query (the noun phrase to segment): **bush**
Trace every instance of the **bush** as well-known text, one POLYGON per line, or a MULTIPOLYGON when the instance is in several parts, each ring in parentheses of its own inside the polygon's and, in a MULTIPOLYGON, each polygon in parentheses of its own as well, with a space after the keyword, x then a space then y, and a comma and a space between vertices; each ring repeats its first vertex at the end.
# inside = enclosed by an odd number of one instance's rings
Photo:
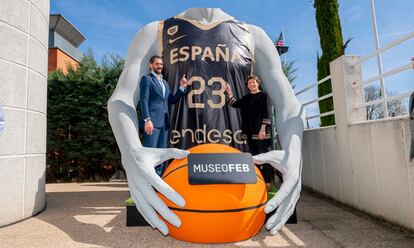
POLYGON ((94 59, 90 50, 83 58, 77 68, 69 68, 67 75, 59 70, 50 73, 48 77, 48 107, 47 112, 48 116, 47 133, 47 182, 88 181, 98 181, 107 180, 121 165, 119 151, 108 120, 107 107, 107 102, 113 91, 123 68, 124 60, 118 56, 104 57, 100 66, 94 59))

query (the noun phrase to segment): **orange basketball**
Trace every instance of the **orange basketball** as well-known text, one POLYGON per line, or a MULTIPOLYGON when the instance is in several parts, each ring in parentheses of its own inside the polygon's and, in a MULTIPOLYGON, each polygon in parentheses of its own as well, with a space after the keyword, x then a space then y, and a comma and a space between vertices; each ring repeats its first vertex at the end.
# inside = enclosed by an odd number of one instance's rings
MULTIPOLYGON (((259 170, 255 167, 257 178, 256 184, 221 184, 199 185, 190 185, 188 178, 188 158, 173 161, 166 170, 163 175, 163 179, 185 199, 186 205, 181 209, 158 192, 159 195, 167 205, 182 220, 182 224, 178 229, 167 222, 170 235, 176 239, 190 242, 201 243, 223 243, 240 241, 250 238, 258 233, 262 226, 265 220, 264 206, 267 199, 266 189, 264 181, 259 170)), ((237 149, 221 144, 204 144, 189 149, 190 153, 241 153, 237 149)))

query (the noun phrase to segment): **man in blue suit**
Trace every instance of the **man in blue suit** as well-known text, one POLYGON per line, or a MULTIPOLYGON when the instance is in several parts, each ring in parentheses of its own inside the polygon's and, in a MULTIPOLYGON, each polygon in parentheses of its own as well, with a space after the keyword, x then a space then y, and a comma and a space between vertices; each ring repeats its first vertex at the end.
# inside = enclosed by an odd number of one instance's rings
MULTIPOLYGON (((164 81, 162 73, 163 65, 162 56, 155 55, 151 57, 149 65, 151 73, 142 77, 140 83, 140 105, 141 113, 140 128, 144 128, 144 147, 167 148, 167 143, 169 123, 169 115, 168 104, 175 104, 185 93, 185 89, 187 85, 187 80, 184 74, 180 81, 180 87, 174 95, 170 90, 169 85, 165 79, 164 81)), ((161 175, 163 171, 163 166, 160 165, 156 167, 157 174, 161 175)))

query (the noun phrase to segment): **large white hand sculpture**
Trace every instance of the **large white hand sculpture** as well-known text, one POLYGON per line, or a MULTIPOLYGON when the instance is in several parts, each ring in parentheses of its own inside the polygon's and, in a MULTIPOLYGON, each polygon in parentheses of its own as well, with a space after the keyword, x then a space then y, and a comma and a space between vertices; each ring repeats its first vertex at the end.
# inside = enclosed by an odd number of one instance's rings
POLYGON ((159 54, 156 44, 157 22, 153 22, 144 27, 136 36, 128 51, 124 70, 121 75, 116 88, 108 103, 108 110, 109 120, 121 152, 122 162, 127 174, 130 192, 138 210, 145 219, 152 227, 160 230, 164 235, 168 235, 168 229, 165 223, 158 217, 157 212, 166 220, 175 226, 180 226, 181 222, 177 216, 173 213, 157 195, 154 188, 177 205, 181 207, 185 205, 185 200, 160 178, 155 171, 153 167, 171 158, 185 158, 189 152, 177 149, 164 149, 148 148, 142 147, 139 137, 139 132, 136 108, 139 98, 139 81, 142 75, 148 73, 148 67, 149 57, 155 54, 159 54))
POLYGON ((274 197, 267 202, 265 209, 265 213, 268 214, 277 208, 277 210, 275 214, 269 218, 266 224, 266 228, 270 231, 272 235, 276 234, 285 224, 294 211, 295 207, 300 195, 301 187, 301 175, 293 168, 286 163, 287 156, 284 151, 270 151, 270 152, 253 156, 254 163, 259 164, 267 163, 270 164, 282 173, 284 182, 274 197))
POLYGON ((152 227, 160 230, 164 235, 168 235, 168 229, 165 223, 157 216, 157 212, 166 220, 178 228, 182 224, 179 219, 165 204, 157 195, 154 188, 159 192, 164 195, 177 205, 181 207, 185 205, 184 199, 159 177, 153 168, 161 163, 170 159, 180 159, 187 156, 189 152, 176 149, 165 149, 147 148, 143 147, 136 151, 131 151, 132 161, 125 161, 124 165, 127 173, 127 175, 135 175, 128 182, 131 189, 131 195, 139 211, 145 219, 152 227))
MULTIPOLYGON (((179 206, 184 206, 184 200, 179 195, 157 176, 153 167, 161 162, 170 158, 181 158, 186 156, 186 152, 181 150, 143 148, 139 139, 138 124, 136 110, 140 94, 139 89, 139 79, 148 72, 148 61, 151 56, 160 53, 157 36, 158 22, 154 22, 147 25, 141 30, 137 34, 129 48, 124 68, 115 90, 108 103, 109 119, 120 150, 124 167, 127 173, 130 190, 138 210, 152 227, 157 228, 164 234, 168 234, 168 229, 164 222, 160 220, 156 213, 157 212, 173 225, 180 226, 180 221, 176 215, 171 212, 155 193, 151 186, 155 188, 169 199, 179 206)), ((301 144, 303 128, 303 123, 301 119, 301 108, 282 70, 277 52, 272 42, 262 29, 254 26, 249 26, 255 46, 255 66, 254 70, 262 80, 264 87, 276 109, 277 127, 282 146, 285 152, 275 151, 253 157, 256 163, 269 162, 283 173, 284 181, 281 188, 277 194, 267 205, 265 211, 269 212, 278 207, 276 214, 269 219, 266 225, 273 235, 284 225, 292 213, 299 196, 301 184, 300 176, 301 172, 301 144)), ((219 9, 202 8, 204 9, 190 9, 180 14, 186 18, 208 23, 220 21, 231 17, 219 9)))
POLYGON ((303 115, 303 110, 282 70, 279 56, 274 45, 270 39, 262 29, 255 26, 250 26, 255 43, 255 71, 263 81, 263 85, 276 111, 276 124, 283 151, 271 151, 267 153, 254 156, 254 162, 258 164, 266 163, 270 164, 282 173, 284 181, 276 195, 268 202, 265 208, 265 212, 269 213, 278 208, 275 214, 269 218, 266 224, 266 228, 274 235, 282 228, 292 214, 299 197, 301 189, 302 153, 303 115))

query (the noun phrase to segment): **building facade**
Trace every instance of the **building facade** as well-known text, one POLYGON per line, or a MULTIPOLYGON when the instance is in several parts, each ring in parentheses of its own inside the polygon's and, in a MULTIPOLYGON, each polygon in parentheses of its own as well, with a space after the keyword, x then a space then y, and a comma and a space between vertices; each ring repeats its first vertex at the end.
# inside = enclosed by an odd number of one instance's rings
POLYGON ((50 14, 49 29, 49 41, 48 64, 48 72, 55 71, 53 70, 60 69, 66 74, 68 67, 76 67, 79 63, 82 57, 82 54, 78 48, 85 39, 85 37, 63 16, 59 14, 50 14))

